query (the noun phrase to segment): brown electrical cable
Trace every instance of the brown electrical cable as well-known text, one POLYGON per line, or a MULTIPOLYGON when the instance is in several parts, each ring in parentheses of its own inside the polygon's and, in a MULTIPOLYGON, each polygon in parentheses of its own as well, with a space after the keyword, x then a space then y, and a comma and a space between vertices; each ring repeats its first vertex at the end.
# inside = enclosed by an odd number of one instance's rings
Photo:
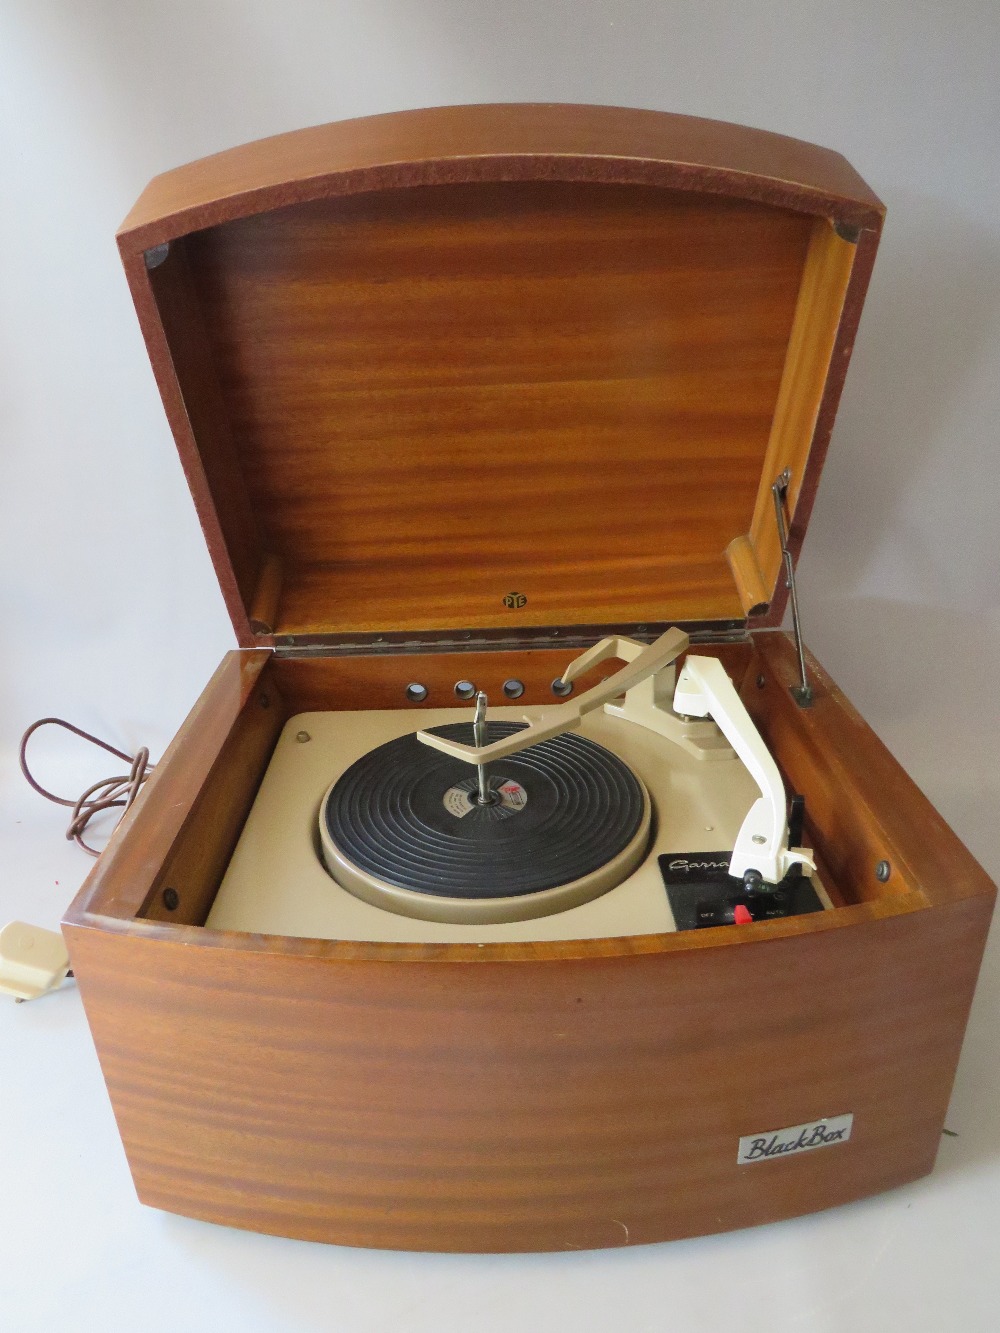
POLYGON ((52 802, 72 809, 72 816, 66 832, 67 839, 75 841, 84 851, 96 858, 101 852, 88 845, 83 839, 82 834, 92 818, 103 811, 114 808, 122 808, 120 820, 136 798, 143 784, 155 767, 149 763, 149 748, 142 747, 134 757, 127 754, 61 718, 49 717, 38 720, 28 727, 21 739, 19 757, 20 768, 26 780, 35 791, 52 802), (60 797, 42 787, 33 776, 28 767, 26 755, 28 741, 35 731, 46 725, 57 725, 105 750, 131 765, 129 774, 103 779, 91 785, 75 800, 60 797))

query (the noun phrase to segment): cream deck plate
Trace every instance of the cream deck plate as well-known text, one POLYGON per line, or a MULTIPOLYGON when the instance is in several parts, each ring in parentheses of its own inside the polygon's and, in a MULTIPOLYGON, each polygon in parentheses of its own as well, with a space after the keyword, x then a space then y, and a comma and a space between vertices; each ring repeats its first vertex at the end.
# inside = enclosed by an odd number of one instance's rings
MULTIPOLYGON (((593 938, 673 931, 674 923, 656 859, 663 852, 687 853, 732 847, 743 820, 759 791, 737 757, 704 762, 687 755, 680 747, 632 723, 598 712, 587 715, 578 733, 604 745, 628 762, 646 786, 653 801, 653 832, 648 852, 636 871, 598 899, 550 916, 504 924, 462 925, 422 921, 401 916, 365 903, 338 885, 323 866, 317 845, 320 802, 333 781, 369 749, 408 732, 469 718, 469 708, 303 713, 290 718, 283 730, 206 924, 211 928, 304 937, 389 942, 469 942, 593 938)), ((520 720, 524 709, 502 706, 490 710, 490 717, 520 720)))

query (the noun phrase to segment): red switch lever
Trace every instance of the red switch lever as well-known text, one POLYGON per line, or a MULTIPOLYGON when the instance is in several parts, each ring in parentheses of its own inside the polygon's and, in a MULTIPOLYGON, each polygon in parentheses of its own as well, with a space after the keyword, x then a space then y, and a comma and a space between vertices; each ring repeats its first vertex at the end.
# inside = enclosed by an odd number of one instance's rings
POLYGON ((734 908, 734 924, 747 924, 752 923, 753 919, 751 913, 745 905, 741 904, 737 904, 734 908))

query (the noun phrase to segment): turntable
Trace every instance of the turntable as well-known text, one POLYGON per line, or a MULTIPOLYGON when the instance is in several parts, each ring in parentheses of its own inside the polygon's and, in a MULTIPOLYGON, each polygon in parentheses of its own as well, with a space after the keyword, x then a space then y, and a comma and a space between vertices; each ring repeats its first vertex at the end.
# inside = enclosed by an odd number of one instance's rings
POLYGON ((355 1245, 440 1250, 564 1249, 647 1242, 750 1225, 838 1204, 913 1179, 932 1168, 992 908, 993 885, 802 644, 793 577, 881 229, 882 205, 840 156, 780 136, 650 111, 529 105, 410 112, 306 130, 224 153, 154 180, 118 235, 143 334, 241 648, 226 657, 68 913, 63 927, 139 1197, 157 1208, 258 1231, 355 1245), (794 632, 779 629, 790 598, 794 632))
POLYGON ((789 846, 788 804, 780 774, 718 659, 688 654, 678 682, 674 662, 688 647, 688 636, 674 628, 648 647, 624 637, 607 638, 569 664, 558 679, 566 691, 596 663, 625 656, 633 663, 574 699, 529 713, 507 706, 488 719, 487 695, 480 690, 471 719, 453 720, 461 710, 328 712, 296 715, 286 723, 206 923, 210 928, 358 940, 469 940, 599 938, 776 918, 831 907, 809 850, 789 846))

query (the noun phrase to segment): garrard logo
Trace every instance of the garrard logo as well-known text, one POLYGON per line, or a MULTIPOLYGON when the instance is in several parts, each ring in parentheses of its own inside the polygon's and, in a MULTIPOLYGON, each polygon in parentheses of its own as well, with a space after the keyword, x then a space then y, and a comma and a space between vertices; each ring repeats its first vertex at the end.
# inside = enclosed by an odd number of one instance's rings
POLYGON ((778 1130, 740 1137, 737 1164, 744 1164, 776 1158, 845 1142, 850 1140, 853 1122, 853 1114, 845 1114, 778 1130))
POLYGON ((701 860, 693 861, 686 858, 675 858, 668 863, 668 870, 688 873, 695 871, 720 870, 729 870, 729 860, 701 860))

